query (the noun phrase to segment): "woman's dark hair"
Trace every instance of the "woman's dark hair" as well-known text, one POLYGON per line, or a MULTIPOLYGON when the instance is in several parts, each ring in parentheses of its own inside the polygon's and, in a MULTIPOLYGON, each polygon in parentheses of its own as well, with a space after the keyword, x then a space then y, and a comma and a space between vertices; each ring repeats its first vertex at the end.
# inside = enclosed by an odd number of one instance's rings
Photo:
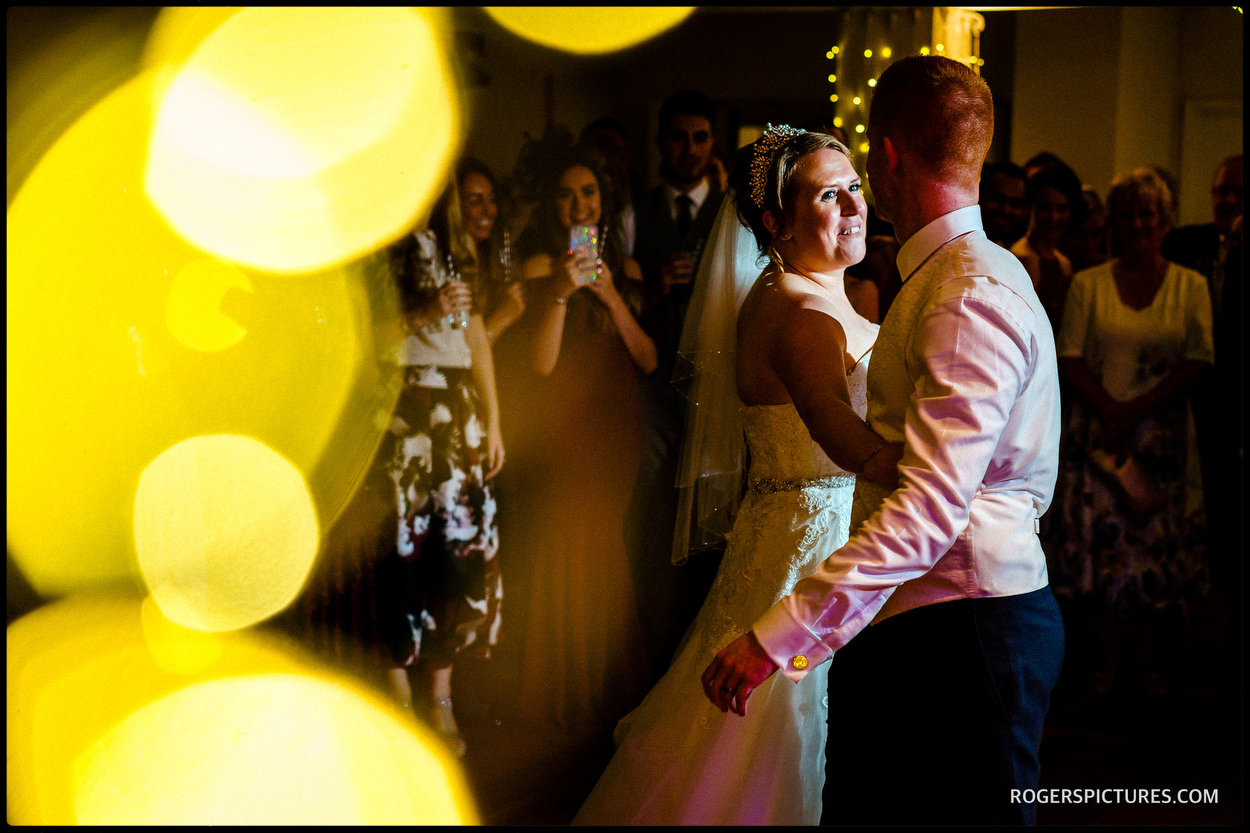
MULTIPOLYGON (((475 173, 485 177, 494 193, 498 210, 498 217, 488 240, 474 243, 473 252, 476 268, 476 279, 472 285, 476 305, 481 293, 492 294, 493 284, 502 279, 502 269, 498 260, 498 255, 502 242, 502 233, 508 222, 510 204, 499 180, 485 163, 475 157, 465 156, 456 163, 454 171, 454 182, 457 189, 462 187, 466 178, 475 173)), ((459 208, 463 213, 463 204, 459 208)))
POLYGON ((509 212, 510 206, 507 193, 490 168, 483 162, 475 157, 465 156, 458 161, 455 167, 455 182, 457 187, 462 187, 465 180, 469 175, 475 173, 484 177, 489 183, 494 192, 499 211, 500 220, 496 224, 497 228, 509 212))
POLYGON ((596 180, 600 193, 600 219, 599 224, 600 256, 618 279, 622 278, 626 254, 611 180, 603 169, 596 154, 575 147, 563 155, 562 159, 551 165, 546 179, 538 184, 539 199, 518 244, 518 254, 523 259, 542 253, 558 258, 568 250, 569 231, 561 222, 557 213, 555 194, 561 179, 568 171, 576 167, 583 167, 590 171, 596 180))
MULTIPOLYGON (((569 230, 559 220, 556 205, 556 191, 563 176, 572 168, 583 167, 590 171, 597 183, 600 193, 600 219, 598 225, 600 245, 600 257, 613 275, 616 288, 636 317, 642 314, 641 290, 625 274, 626 252, 611 181, 598 160, 597 154, 574 147, 561 153, 558 159, 548 160, 545 176, 536 182, 538 199, 529 221, 517 244, 517 253, 521 261, 538 254, 545 254, 556 260, 569 250, 569 230)), ((596 328, 607 331, 613 327, 606 307, 590 292, 576 292, 568 302, 575 307, 590 303, 596 328)))
POLYGON ((1084 222, 1086 213, 1080 177, 1068 166, 1060 161, 1037 170, 1026 181, 1026 195, 1031 210, 1042 188, 1048 187, 1057 190, 1066 197, 1069 208, 1069 227, 1078 229, 1084 222))
POLYGON ((462 185, 466 177, 472 173, 477 173, 483 176, 490 182, 491 186, 498 194, 499 190, 499 183, 490 168, 482 161, 474 157, 464 156, 455 164, 455 179, 457 186, 462 185))

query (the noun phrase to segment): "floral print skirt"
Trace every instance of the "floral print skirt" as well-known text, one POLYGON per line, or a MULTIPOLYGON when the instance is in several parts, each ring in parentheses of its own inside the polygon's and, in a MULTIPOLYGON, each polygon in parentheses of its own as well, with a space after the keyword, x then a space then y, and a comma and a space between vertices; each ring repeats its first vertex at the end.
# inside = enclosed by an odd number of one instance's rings
POLYGON ((1107 607, 1159 607, 1203 597, 1209 589, 1200 481, 1191 465, 1188 411, 1184 405, 1173 408, 1161 418, 1151 417, 1137 427, 1131 452, 1163 498, 1162 505, 1146 517, 1136 517, 1089 460, 1091 451, 1108 448, 1100 421, 1080 402, 1072 403, 1062 446, 1058 487, 1058 518, 1049 528, 1048 543, 1050 583, 1060 598, 1089 597, 1107 607))
POLYGON ((394 552, 380 565, 379 590, 385 601, 380 612, 395 664, 409 666, 421 658, 436 667, 449 666, 458 654, 467 650, 486 658, 498 638, 502 597, 502 582, 497 560, 498 536, 492 487, 483 480, 485 427, 479 419, 479 400, 468 368, 406 368, 405 383, 397 404, 389 438, 393 448, 385 467, 394 486, 397 518, 394 552), (446 380, 446 388, 426 387, 432 378, 446 380))

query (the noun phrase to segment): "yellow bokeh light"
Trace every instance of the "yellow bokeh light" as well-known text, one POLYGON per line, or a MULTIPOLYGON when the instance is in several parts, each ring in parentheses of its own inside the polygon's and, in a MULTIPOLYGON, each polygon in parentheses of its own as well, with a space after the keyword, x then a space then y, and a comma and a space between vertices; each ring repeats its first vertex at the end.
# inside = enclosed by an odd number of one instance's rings
POLYGON ((239 273, 175 235, 142 194, 143 168, 151 115, 152 74, 144 72, 124 83, 92 106, 45 151, 18 188, 7 213, 7 524, 9 552, 35 591, 46 598, 102 585, 142 586, 134 543, 134 495, 142 469, 162 451, 190 436, 228 432, 249 436, 281 451, 307 478, 321 518, 328 526, 357 487, 382 435, 397 392, 386 385, 388 347, 378 327, 398 315, 395 283, 369 259, 291 279, 261 272, 239 273), (209 260, 217 288, 235 284, 222 295, 197 287, 195 277, 209 260))
POLYGON ((843 118, 840 116, 835 117, 833 122, 834 126, 840 128, 843 126, 844 122, 843 118))
POLYGON ((921 46, 919 52, 922 55, 930 55, 930 50, 928 46, 921 46))
POLYGON ((141 572, 162 612, 173 622, 203 631, 231 630, 254 624, 282 610, 299 593, 319 546, 316 512, 302 475, 287 460, 254 439, 230 435, 212 435, 184 440, 159 456, 142 473, 135 499, 135 538, 141 572))
POLYGON ((888 47, 883 47, 880 51, 881 57, 887 59, 892 56, 892 48, 888 47))
POLYGON ((86 750, 77 762, 75 808, 80 825, 356 825, 389 824, 460 825, 473 822, 442 757, 394 719, 346 690, 313 678, 287 674, 268 674, 208 681, 186 687, 134 712, 86 750))
POLYGON ((839 99, 839 95, 835 93, 830 96, 830 101, 836 103, 839 99))
POLYGON ((412 8, 254 7, 225 15, 177 16, 192 28, 175 37, 167 23, 146 61, 158 74, 154 120, 144 184, 146 192, 174 229, 194 245, 221 258, 271 272, 294 273, 324 269, 364 254, 405 231, 435 198, 463 138, 454 79, 440 42, 435 13, 412 8))
POLYGON ((944 45, 939 43, 935 45, 935 50, 938 52, 943 52, 944 50, 944 45))
POLYGON ((184 265, 173 278, 166 305, 166 322, 172 335, 185 346, 205 352, 213 352, 225 349, 239 342, 246 334, 246 329, 233 319, 221 312, 221 303, 226 294, 233 289, 251 292, 252 286, 246 274, 236 266, 213 259, 200 259, 184 265))
POLYGON ((865 154, 869 152, 870 146, 868 142, 864 142, 859 145, 860 152, 865 154))
POLYGON ((181 675, 193 675, 210 668, 223 657, 223 640, 221 634, 188 628, 170 621, 161 611, 155 598, 149 594, 144 598, 140 607, 140 616, 144 641, 152 658, 163 671, 181 675))
POLYGON ((864 53, 864 57, 867 58, 871 58, 873 54, 873 53, 872 49, 865 49, 864 53))
POLYGON ((836 83, 837 79, 837 78, 836 74, 830 74, 828 77, 828 81, 831 83, 836 83))
POLYGON ((871 88, 875 88, 877 83, 877 79, 873 78, 869 78, 867 81, 867 85, 871 88))
POLYGON ((854 105, 858 106, 862 104, 862 98, 859 96, 855 96, 852 100, 854 105))
POLYGON ((130 824, 311 824, 463 825, 480 823, 462 768, 435 735, 376 694, 299 653, 289 641, 258 630, 183 635, 200 641, 183 661, 167 662, 173 644, 152 651, 152 632, 174 627, 134 594, 76 596, 51 603, 13 622, 6 631, 8 822, 17 825, 130 824))
POLYGON ((836 55, 840 53, 840 47, 836 46, 834 46, 831 50, 832 54, 836 55))
POLYGON ((854 131, 858 134, 863 134, 866 130, 865 124, 857 124, 854 131))
POLYGON ((637 45, 681 23, 693 12, 695 7, 484 7, 495 21, 513 33, 544 46, 577 54, 604 54, 637 45))

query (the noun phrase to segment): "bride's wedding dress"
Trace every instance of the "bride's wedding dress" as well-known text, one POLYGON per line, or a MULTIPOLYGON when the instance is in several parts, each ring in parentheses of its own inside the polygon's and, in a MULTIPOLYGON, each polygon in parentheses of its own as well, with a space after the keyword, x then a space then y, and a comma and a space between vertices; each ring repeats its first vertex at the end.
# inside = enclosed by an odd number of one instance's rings
MULTIPOLYGON (((809 433, 792 404, 746 407, 742 412, 750 452, 749 489, 737 514, 716 580, 667 673, 639 706, 617 725, 615 755, 575 819, 574 824, 653 824, 794 825, 819 823, 825 767, 828 663, 823 664, 797 684, 775 673, 750 696, 745 717, 720 712, 702 692, 701 675, 717 652, 752 626, 759 617, 847 540, 855 479, 831 461, 809 433)), ((866 409, 867 356, 863 356, 848 377, 853 407, 862 418, 866 409)))

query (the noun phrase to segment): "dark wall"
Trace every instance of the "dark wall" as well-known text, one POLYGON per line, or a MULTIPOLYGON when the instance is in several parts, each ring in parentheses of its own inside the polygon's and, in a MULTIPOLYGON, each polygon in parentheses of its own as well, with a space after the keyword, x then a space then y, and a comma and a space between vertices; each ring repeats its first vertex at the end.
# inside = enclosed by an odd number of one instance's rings
POLYGON ((732 152, 738 123, 785 122, 799 124, 832 117, 826 52, 837 40, 841 16, 836 8, 737 9, 733 8, 701 8, 680 25, 637 47, 604 56, 575 57, 527 43, 502 28, 477 8, 457 11, 457 28, 474 38, 482 53, 469 57, 466 78, 479 82, 470 90, 471 122, 468 150, 504 170, 511 166, 526 134, 537 135, 543 130, 543 78, 552 77, 555 120, 576 131, 598 115, 613 114, 628 127, 635 170, 653 183, 658 160, 654 152, 655 113, 666 95, 682 88, 699 89, 719 103, 717 140, 732 152))

